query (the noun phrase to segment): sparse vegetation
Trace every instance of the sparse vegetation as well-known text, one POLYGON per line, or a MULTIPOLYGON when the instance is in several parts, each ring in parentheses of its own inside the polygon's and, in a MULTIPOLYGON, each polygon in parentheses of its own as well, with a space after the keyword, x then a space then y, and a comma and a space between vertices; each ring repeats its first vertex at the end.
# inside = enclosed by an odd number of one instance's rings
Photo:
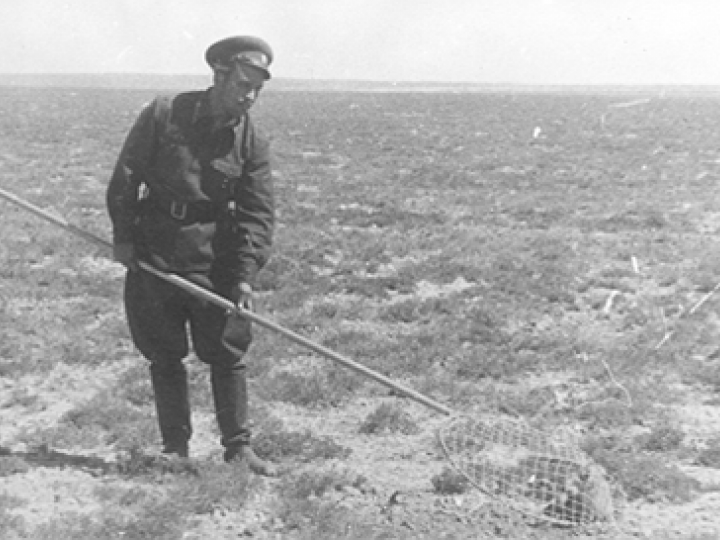
MULTIPOLYGON (((340 519, 346 523, 348 508, 338 507, 349 490, 359 491, 366 482, 365 478, 347 469, 328 468, 324 469, 309 469, 283 478, 280 490, 284 495, 280 503, 279 516, 289 528, 327 528, 329 519, 340 519)), ((331 525, 334 529, 337 525, 331 525)))
POLYGON ((12 513, 12 509, 21 507, 25 504, 22 499, 4 493, 0 493, 0 534, 5 538, 12 540, 23 538, 25 531, 25 525, 22 518, 12 513))
POLYGON ((372 412, 366 418, 360 425, 359 432, 366 434, 381 434, 385 432, 396 433, 401 433, 409 435, 419 432, 419 428, 417 424, 410 415, 397 404, 387 403, 383 403, 372 412))
POLYGON ((336 368, 324 369, 309 369, 307 373, 297 373, 285 371, 281 371, 269 376, 260 382, 258 390, 262 397, 306 407, 324 407, 340 405, 359 385, 361 381, 346 372, 340 371, 336 368))
POLYGON ((689 476, 673 465, 668 465, 660 457, 640 454, 611 452, 606 450, 594 452, 592 456, 621 486, 629 500, 644 499, 651 502, 668 501, 678 503, 687 502, 697 495, 701 488, 701 484, 695 479, 689 476))
MULTIPOLYGON (((681 505, 705 495, 704 489, 678 465, 689 457, 696 468, 718 468, 717 420, 709 411, 718 401, 717 248, 720 208, 717 198, 717 97, 649 94, 637 107, 610 108, 628 96, 615 93, 273 92, 271 85, 255 109, 259 124, 274 137, 278 226, 275 253, 257 282, 259 313, 461 411, 518 415, 544 430, 571 428, 583 433, 585 451, 603 466, 620 494, 633 501, 681 505), (699 410, 702 420, 686 425, 699 410)), ((475 489, 426 455, 432 422, 408 409, 402 398, 261 328, 247 357, 257 452, 290 470, 280 481, 255 481, 221 464, 206 366, 188 359, 197 442, 195 460, 167 465, 151 453, 158 440, 146 364, 130 344, 121 304, 123 271, 85 242, 3 203, 0 236, 0 474, 8 489, 0 495, 0 538, 75 539, 210 537, 223 526, 236 527, 227 535, 284 534, 293 539, 438 538, 441 532, 458 537, 567 538, 575 532, 503 526, 491 510, 477 523, 459 507, 443 514, 435 503, 475 489), (39 506, 43 497, 28 498, 25 479, 54 504, 51 514, 39 506), (62 480, 73 481, 73 498, 65 496, 62 480), (407 446, 387 444, 406 436, 407 446)), ((124 135, 150 90, 0 87, 0 185, 102 237, 110 237, 103 191, 124 135)), ((645 511, 646 526, 662 535, 671 513, 645 511)), ((720 523, 698 503, 698 522, 720 523)), ((688 516, 680 525, 697 538, 688 516)))
POLYGON ((720 469, 720 439, 714 438, 708 442, 708 446, 700 451, 694 462, 701 466, 720 469))
POLYGON ((29 470, 29 466, 25 460, 16 456, 0 456, 0 477, 10 476, 14 474, 27 472, 29 470))
POLYGON ((116 398, 99 395, 62 416, 56 426, 28 432, 23 437, 25 441, 32 446, 44 446, 54 448, 71 448, 75 447, 88 448, 111 445, 119 449, 127 449, 140 446, 148 446, 154 444, 157 437, 157 429, 150 410, 141 410, 134 407, 128 402, 116 398))
POLYGON ((653 452, 670 452, 678 449, 684 438, 684 434, 679 427, 668 423, 660 423, 651 430, 648 434, 641 436, 638 445, 640 449, 653 452))
POLYGON ((446 495, 461 494, 471 489, 471 484, 467 478, 455 470, 447 467, 446 466, 441 473, 432 477, 431 482, 435 492, 446 495))
POLYGON ((264 457, 273 461, 292 460, 303 462, 312 462, 320 460, 343 459, 347 458, 353 452, 348 448, 344 447, 328 437, 318 437, 309 430, 297 431, 287 430, 282 421, 276 418, 270 418, 261 425, 256 435, 254 444, 256 451, 264 457))

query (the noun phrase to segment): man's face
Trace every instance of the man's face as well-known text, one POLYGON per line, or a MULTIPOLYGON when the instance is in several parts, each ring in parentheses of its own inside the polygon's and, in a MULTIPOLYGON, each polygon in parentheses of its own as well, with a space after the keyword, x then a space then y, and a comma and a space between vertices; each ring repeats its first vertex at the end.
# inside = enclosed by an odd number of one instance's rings
POLYGON ((264 84, 265 78, 260 70, 240 64, 235 64, 218 82, 217 87, 221 104, 226 114, 235 117, 240 117, 252 106, 264 84))

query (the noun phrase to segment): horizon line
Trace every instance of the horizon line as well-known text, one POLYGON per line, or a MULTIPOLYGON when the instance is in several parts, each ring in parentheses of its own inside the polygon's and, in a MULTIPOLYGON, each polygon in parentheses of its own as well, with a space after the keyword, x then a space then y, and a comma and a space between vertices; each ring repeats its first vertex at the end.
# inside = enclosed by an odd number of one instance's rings
MULTIPOLYGON (((414 80, 399 80, 348 78, 312 78, 290 77, 272 77, 273 82, 300 82, 308 84, 319 83, 335 83, 346 84, 355 83, 396 86, 401 85, 411 86, 426 85, 438 86, 513 87, 584 87, 607 88, 617 87, 626 88, 630 87, 639 88, 720 88, 720 83, 562 83, 534 82, 494 82, 460 81, 414 80)), ((50 78, 71 77, 139 77, 168 79, 173 78, 209 78, 209 75, 196 73, 177 73, 173 74, 142 72, 108 72, 0 72, 0 79, 12 77, 25 78, 46 77, 50 78)))

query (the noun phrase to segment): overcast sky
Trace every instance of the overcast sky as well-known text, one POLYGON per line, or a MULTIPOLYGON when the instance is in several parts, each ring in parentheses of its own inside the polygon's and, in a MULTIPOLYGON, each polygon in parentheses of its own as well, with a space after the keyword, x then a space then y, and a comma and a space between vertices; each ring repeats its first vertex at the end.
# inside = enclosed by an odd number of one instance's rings
POLYGON ((250 34, 263 37, 275 48, 274 76, 281 77, 545 84, 720 84, 720 0, 209 0, 0 0, 0 72, 92 72, 209 73, 203 59, 204 49, 215 40, 231 35, 250 34))

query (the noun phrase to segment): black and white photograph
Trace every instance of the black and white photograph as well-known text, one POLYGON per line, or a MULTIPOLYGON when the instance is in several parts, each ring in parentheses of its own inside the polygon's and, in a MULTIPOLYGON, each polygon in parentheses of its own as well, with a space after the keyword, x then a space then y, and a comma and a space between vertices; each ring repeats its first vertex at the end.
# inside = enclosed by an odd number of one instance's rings
POLYGON ((720 527, 720 3, 707 0, 110 0, 6 0, 0 11, 0 540, 719 540, 720 527))

